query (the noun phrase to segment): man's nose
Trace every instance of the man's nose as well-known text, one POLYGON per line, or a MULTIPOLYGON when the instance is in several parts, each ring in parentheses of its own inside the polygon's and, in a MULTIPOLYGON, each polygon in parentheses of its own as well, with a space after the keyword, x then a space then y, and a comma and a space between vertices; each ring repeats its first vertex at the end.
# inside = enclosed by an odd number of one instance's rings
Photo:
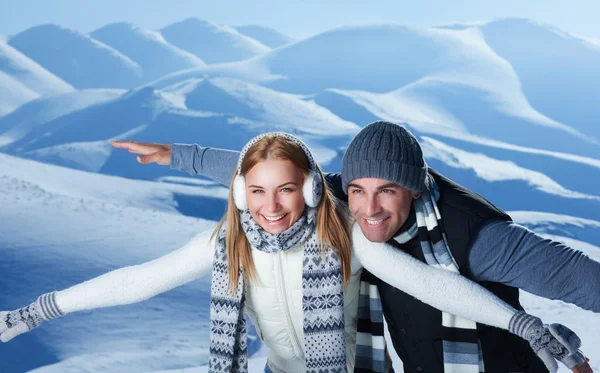
POLYGON ((367 216, 373 216, 381 212, 381 206, 376 196, 368 196, 367 201, 366 212, 367 216))

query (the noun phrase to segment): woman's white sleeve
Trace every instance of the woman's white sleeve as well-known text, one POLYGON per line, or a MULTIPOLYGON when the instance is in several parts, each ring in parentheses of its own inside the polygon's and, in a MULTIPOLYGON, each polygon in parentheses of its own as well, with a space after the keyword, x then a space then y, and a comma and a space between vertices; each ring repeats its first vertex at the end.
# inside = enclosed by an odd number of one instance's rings
POLYGON ((201 277, 211 272, 215 247, 215 242, 211 238, 212 231, 210 230, 199 234, 181 248, 155 260, 138 265, 118 269, 56 293, 56 301, 59 308, 63 313, 134 303, 142 301, 201 277))
POLYGON ((383 281, 400 290, 438 309, 465 319, 501 328, 507 330, 511 317, 515 314, 516 310, 489 291, 458 273, 432 267, 412 257, 408 254, 389 244, 370 242, 364 235, 357 223, 353 225, 353 249, 364 268, 383 281))

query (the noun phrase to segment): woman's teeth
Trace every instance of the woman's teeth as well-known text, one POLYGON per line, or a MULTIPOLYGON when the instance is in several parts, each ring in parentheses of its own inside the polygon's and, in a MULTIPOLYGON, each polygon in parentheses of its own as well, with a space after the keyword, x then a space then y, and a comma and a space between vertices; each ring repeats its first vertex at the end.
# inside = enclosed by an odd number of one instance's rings
POLYGON ((280 220, 284 218, 287 214, 288 213, 277 216, 272 217, 264 216, 263 214, 263 216, 267 221, 271 222, 275 222, 280 220))

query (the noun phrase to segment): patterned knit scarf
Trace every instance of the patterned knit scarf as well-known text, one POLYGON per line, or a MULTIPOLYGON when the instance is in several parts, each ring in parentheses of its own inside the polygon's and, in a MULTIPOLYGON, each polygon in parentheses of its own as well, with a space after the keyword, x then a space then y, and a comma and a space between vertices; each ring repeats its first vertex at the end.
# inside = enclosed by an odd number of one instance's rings
MULTIPOLYGON (((416 222, 408 229, 402 232, 393 239, 402 245, 418 235, 423 253, 427 264, 435 267, 454 272, 459 273, 459 268, 451 253, 441 220, 441 216, 436 203, 440 195, 439 190, 432 176, 428 175, 430 188, 421 194, 420 198, 414 200, 414 208, 416 215, 416 222)), ((365 270, 361 278, 361 294, 359 302, 357 349, 357 357, 356 366, 362 368, 359 372, 383 372, 385 353, 385 341, 383 337, 383 319, 381 303, 379 298, 378 285, 381 281, 365 270), (366 358, 371 354, 380 358, 371 362, 366 358)), ((476 323, 442 311, 442 324, 444 333, 443 348, 444 373, 477 373, 484 372, 482 353, 477 334, 476 323)))
MULTIPOLYGON (((344 325, 343 279, 339 257, 329 248, 323 253, 318 242, 315 228, 316 222, 316 209, 310 209, 286 231, 278 234, 268 234, 256 223, 247 210, 241 213, 242 227, 251 245, 262 252, 275 253, 287 250, 304 242, 304 252, 302 282, 303 289, 304 337, 304 347, 307 373, 346 373, 346 359, 344 325)), ((225 242, 225 230, 219 234, 213 267, 211 290, 210 331, 211 340, 209 364, 209 373, 226 372, 244 373, 248 371, 245 314, 244 282, 241 265, 239 269, 239 278, 235 295, 228 292, 228 265, 225 242)))

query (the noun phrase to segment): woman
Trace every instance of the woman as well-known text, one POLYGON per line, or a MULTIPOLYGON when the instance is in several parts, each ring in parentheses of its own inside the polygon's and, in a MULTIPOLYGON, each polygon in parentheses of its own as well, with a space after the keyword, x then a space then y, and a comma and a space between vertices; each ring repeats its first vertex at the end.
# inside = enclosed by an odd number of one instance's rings
MULTIPOLYGON (((561 343, 541 326, 539 319, 515 310, 482 288, 455 273, 437 270, 383 244, 368 243, 358 228, 351 231, 346 210, 336 203, 330 191, 324 186, 322 173, 305 144, 289 134, 273 133, 259 136, 248 143, 241 152, 236 174, 232 180, 226 214, 215 230, 198 235, 182 248, 152 262, 120 269, 62 291, 42 295, 32 304, 16 311, 0 313, 0 340, 5 342, 40 325, 44 321, 76 311, 138 302, 203 276, 212 269, 211 302, 211 339, 209 372, 243 372, 247 370, 246 334, 244 313, 248 314, 270 351, 266 371, 282 372, 355 371, 356 325, 360 286, 364 292, 369 290, 367 285, 360 283, 361 265, 352 252, 350 234, 358 245, 354 249, 363 255, 381 255, 387 259, 381 266, 389 266, 394 271, 383 271, 382 280, 445 311, 477 322, 508 329, 539 344, 542 336, 552 341, 558 352, 545 351, 560 359, 568 356, 581 358, 577 343, 561 343), (452 283, 453 293, 446 293, 447 283, 452 283), (465 302, 476 306, 463 311, 465 302), (414 281, 422 277, 428 281, 414 281)), ((359 334, 360 355, 367 358, 368 364, 356 367, 362 371, 388 371, 383 358, 385 349, 383 338, 359 334)), ((575 340, 576 336, 570 331, 564 335, 575 340)), ((365 268, 372 272, 381 268, 365 268)))

